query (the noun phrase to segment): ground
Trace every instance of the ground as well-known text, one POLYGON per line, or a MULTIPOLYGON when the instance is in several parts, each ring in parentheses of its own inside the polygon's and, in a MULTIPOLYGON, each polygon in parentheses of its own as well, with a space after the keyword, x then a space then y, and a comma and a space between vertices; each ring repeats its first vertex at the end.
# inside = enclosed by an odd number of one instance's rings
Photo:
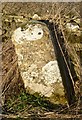
MULTIPOLYGON (((73 39, 70 39, 70 33, 67 32, 65 28, 65 25, 68 19, 68 23, 73 17, 74 16, 79 17, 79 4, 77 3, 62 3, 64 4, 60 3, 38 3, 3 3, 2 6, 2 23, 3 31, 2 35, 3 39, 2 38, 3 46, 3 78, 4 82, 2 87, 3 89, 3 91, 7 91, 7 93, 6 97, 8 98, 8 95, 11 96, 15 94, 17 97, 12 100, 12 96, 11 99, 7 102, 10 102, 6 104, 11 106, 10 107, 5 105, 9 112, 14 111, 22 114, 21 109, 22 108, 26 110, 27 111, 25 107, 27 103, 28 112, 40 115, 38 113, 38 112, 42 113, 46 112, 51 111, 50 106, 47 105, 50 103, 43 102, 42 102, 44 98, 42 100, 38 95, 33 96, 27 95, 20 92, 20 88, 22 88, 24 89, 23 81, 21 79, 20 74, 17 63, 17 57, 15 51, 14 45, 13 45, 11 40, 11 36, 16 28, 20 26, 24 19, 25 21, 25 22, 32 18, 34 14, 38 14, 41 18, 42 19, 46 20, 48 19, 51 21, 55 21, 60 25, 59 27, 59 31, 60 29, 61 24, 64 27, 62 28, 64 35, 65 33, 64 37, 66 37, 67 43, 66 43, 68 51, 75 65, 75 69, 78 76, 78 79, 80 79, 79 70, 79 63, 77 63, 77 61, 79 62, 79 51, 81 51, 82 49, 79 44, 80 44, 79 38, 76 42, 77 38, 73 35, 73 39), (16 101, 17 104, 14 104, 12 109, 12 102, 16 101), (8 93, 7 88, 11 88, 8 93), (22 102, 22 98, 23 99, 26 100, 25 102, 22 102), (79 50, 75 51, 78 47, 79 45, 79 50), (69 11, 73 11, 72 15, 69 13, 72 13, 69 11), (11 84, 10 85, 10 87, 8 87, 8 84, 11 84), (45 107, 44 103, 46 104, 46 107, 45 107), (28 106, 29 104, 30 101, 30 106, 28 106), (61 18, 60 20, 60 16, 61 14, 61 18), (76 40, 75 40, 74 38, 76 38, 76 40), (70 9, 73 8, 72 10, 70 9), (10 82, 13 81, 15 82, 10 82), (12 84, 9 83, 14 83, 12 84), (19 93, 18 95, 16 94, 19 93), (22 105, 23 103, 23 106, 20 105, 22 105), (68 33, 68 37, 67 35, 68 33), (12 89, 13 87, 13 91, 12 89), (33 100, 33 104, 32 102, 33 100), (17 105, 18 103, 19 105, 17 105), (73 14, 74 13, 76 14, 73 14), (70 18, 69 16, 70 15, 70 18), (66 18, 67 17, 69 18, 66 18), (13 92, 10 92, 11 91, 13 92), (28 100, 29 99, 31 100, 28 100), (29 102, 26 102, 27 101, 29 102), (34 107, 35 106, 37 107, 34 107), (16 110, 17 108, 17 111, 16 110)), ((63 107, 61 110, 56 109, 57 111, 61 113, 62 109, 65 113, 65 111, 63 107)), ((67 111, 69 117, 70 112, 67 111)), ((23 116, 27 115, 23 112, 23 116)), ((77 111, 75 113, 77 116, 77 111)), ((66 108, 67 109, 68 109, 67 105, 66 108)), ((44 46, 43 43, 42 45, 44 46)), ((72 111, 71 114, 73 113, 72 111)), ((80 38, 82 38, 81 36, 80 38)), ((37 44, 39 44, 38 42, 37 44)), ((51 106, 53 106, 52 104, 51 106)), ((38 48, 39 50, 39 47, 38 48)))

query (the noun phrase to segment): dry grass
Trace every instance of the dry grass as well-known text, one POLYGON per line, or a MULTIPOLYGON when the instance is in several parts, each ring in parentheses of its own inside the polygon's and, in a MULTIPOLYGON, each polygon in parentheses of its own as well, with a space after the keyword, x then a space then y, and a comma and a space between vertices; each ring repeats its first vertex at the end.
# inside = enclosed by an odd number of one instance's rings
MULTIPOLYGON (((75 85, 75 88, 78 94, 77 95, 77 101, 78 99, 77 106, 74 106, 73 104, 73 109, 71 108, 66 107, 58 110, 58 112, 46 112, 43 114, 38 115, 39 118, 60 118, 64 119, 65 118, 71 118, 75 119, 77 118, 81 118, 81 114, 78 113, 80 104, 81 103, 80 98, 80 92, 81 94, 80 88, 81 78, 81 74, 80 69, 81 71, 80 60, 80 51, 82 51, 82 46, 80 46, 80 42, 78 43, 72 43, 69 41, 69 37, 66 33, 65 28, 65 24, 72 19, 73 19, 70 14, 70 13, 74 13, 74 16, 78 16, 80 18, 79 4, 77 3, 48 3, 50 4, 44 3, 46 4, 42 3, 38 4, 39 3, 27 3, 29 4, 23 3, 24 4, 18 3, 19 4, 13 3, 4 3, 3 8, 3 15, 8 14, 8 15, 10 14, 14 16, 14 15, 21 16, 23 15, 24 17, 29 19, 34 13, 38 13, 41 17, 41 19, 48 19, 56 22, 59 26, 59 31, 61 28, 65 42, 66 47, 74 65, 75 70, 79 79, 75 85), (67 113, 63 114, 59 114, 62 113, 64 113, 67 109, 67 113), (27 11, 24 9, 25 7, 29 9, 27 11), (69 15, 71 16, 67 19, 66 16, 69 15), (72 113, 75 111, 75 114, 72 113), (13 8, 11 11, 11 7, 13 8), (79 47, 78 49, 78 45, 79 43, 79 47), (45 14, 46 12, 46 16, 45 14), (70 114, 71 112, 71 116, 70 114), (67 22, 64 22, 65 21, 67 22)), ((2 95, 6 95, 6 98, 11 97, 9 96, 15 95, 20 93, 20 89, 23 84, 22 80, 21 80, 19 71, 17 63, 17 57, 15 52, 14 47, 10 39, 12 38, 10 37, 12 32, 11 29, 12 27, 12 22, 5 22, 4 24, 4 18, 3 20, 3 36, 2 34, 3 40, 2 38, 3 46, 3 57, 2 55, 3 63, 3 75, 2 88, 3 90, 2 95), (13 87, 13 91, 12 89, 13 87), (8 24, 5 24, 6 23, 8 24), (7 31, 4 31, 5 30, 7 31), (10 32, 11 30, 11 33, 10 32)), ((23 113, 21 112, 17 114, 19 115, 11 115, 13 114, 7 115, 0 115, 0 116, 8 118, 15 118, 20 117, 20 115, 23 113)), ((32 117, 32 114, 30 114, 25 113, 24 116, 21 116, 24 118, 32 117), (27 116, 25 115, 27 114, 27 116)), ((19 25, 18 24, 14 24, 16 25, 15 28, 19 25)), ((16 99, 13 104, 18 101, 16 99)), ((24 113, 24 111, 28 111, 26 109, 22 112, 24 113)))

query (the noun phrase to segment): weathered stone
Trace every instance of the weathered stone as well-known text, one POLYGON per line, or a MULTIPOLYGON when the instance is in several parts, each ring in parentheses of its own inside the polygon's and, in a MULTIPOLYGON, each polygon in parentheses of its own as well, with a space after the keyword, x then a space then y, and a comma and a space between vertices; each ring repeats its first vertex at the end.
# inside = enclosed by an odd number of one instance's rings
POLYGON ((23 29, 23 32, 21 28, 22 27, 17 28, 14 32, 12 36, 12 40, 15 46, 15 49, 18 56, 18 63, 20 70, 21 75, 24 82, 25 89, 31 93, 33 93, 32 94, 36 92, 40 93, 40 95, 43 95, 47 97, 51 97, 53 93, 59 94, 60 96, 64 96, 64 91, 62 83, 62 79, 60 73, 56 58, 55 59, 54 49, 50 38, 49 31, 47 27, 41 24, 34 24, 30 23, 32 24, 27 24, 27 29, 23 29))

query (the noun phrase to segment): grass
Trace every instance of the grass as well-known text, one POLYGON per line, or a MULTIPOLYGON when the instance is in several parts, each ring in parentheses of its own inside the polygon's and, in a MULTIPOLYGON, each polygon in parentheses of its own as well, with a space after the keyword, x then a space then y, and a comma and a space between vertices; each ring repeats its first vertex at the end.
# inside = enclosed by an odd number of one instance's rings
POLYGON ((17 96, 15 96, 11 99, 8 99, 6 103, 5 104, 4 108, 4 112, 8 112, 13 113, 21 112, 23 109, 23 111, 27 109, 28 110, 33 110, 34 108, 35 106, 35 108, 38 107, 40 108, 38 109, 42 109, 44 112, 44 110, 47 111, 53 111, 54 109, 58 109, 60 105, 56 105, 52 103, 43 96, 42 97, 37 93, 36 93, 32 95, 28 93, 23 92, 21 93, 17 96))
MULTIPOLYGON (((6 113, 7 112, 16 114, 20 112, 21 113, 22 111, 26 111, 30 113, 32 113, 36 112, 36 111, 36 109, 38 109, 37 111, 41 110, 39 111, 52 111, 59 108, 60 106, 61 105, 57 106, 59 105, 54 105, 50 102, 43 96, 42 97, 38 95, 40 94, 36 93, 33 95, 32 95, 28 93, 22 92, 17 96, 13 96, 13 98, 7 100, 4 106, 3 107, 4 112, 6 113)), ((74 63, 77 62, 76 71, 77 73, 79 70, 77 66, 79 66, 78 62, 77 61, 78 57, 76 53, 77 51, 74 50, 72 44, 76 43, 76 40, 79 44, 80 42, 80 38, 82 38, 82 36, 78 37, 73 34, 69 35, 70 34, 66 34, 65 37, 67 41, 66 42, 66 46, 67 44, 68 51, 70 55, 73 59, 72 59, 74 63), (67 35, 67 39, 66 37, 67 35)), ((73 9, 70 10, 69 7, 72 5, 70 4, 71 5, 66 5, 66 7, 63 5, 61 5, 57 3, 58 4, 57 6, 59 9, 55 11, 57 12, 55 16, 59 16, 59 12, 60 13, 64 15, 62 15, 64 19, 65 14, 66 14, 70 16, 69 19, 71 18, 73 17, 71 17, 73 13, 69 15, 69 11, 72 11, 73 9), (63 10, 63 13, 62 12, 63 10)), ((6 32, 5 34, 7 35, 4 35, 2 40, 3 42, 7 40, 5 39, 10 39, 10 33, 6 32)), ((9 27, 6 26, 10 26, 6 23, 8 22, 4 23, 3 24, 3 28, 8 29, 9 31, 9 27)), ((56 22, 60 21, 59 18, 55 17, 57 18, 56 21, 56 22)), ((20 120, 19 116, 17 119, 20 120)), ((73 5, 72 8, 75 8, 73 5)), ((54 8, 51 9, 51 10, 52 11, 54 8)), ((77 12, 76 10, 75 14, 77 12)), ((54 13, 53 16, 54 18, 54 13)), ((66 18, 65 20, 67 20, 66 18)), ((11 118, 9 119, 11 120, 11 118)), ((32 11, 33 13, 33 10, 32 11)))

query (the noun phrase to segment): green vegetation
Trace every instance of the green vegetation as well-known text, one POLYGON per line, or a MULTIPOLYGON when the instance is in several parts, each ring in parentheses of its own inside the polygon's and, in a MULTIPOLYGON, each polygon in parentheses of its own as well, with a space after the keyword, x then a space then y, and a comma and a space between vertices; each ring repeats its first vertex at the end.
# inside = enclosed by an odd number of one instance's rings
POLYGON ((42 109, 44 112, 44 110, 47 111, 53 111, 55 108, 55 110, 59 108, 57 107, 61 106, 56 104, 57 105, 55 105, 49 101, 47 100, 48 99, 43 96, 42 97, 37 93, 36 93, 32 95, 28 93, 22 92, 20 95, 12 97, 14 98, 12 99, 8 99, 4 107, 5 110, 3 111, 13 113, 21 112, 25 110, 28 110, 29 112, 29 109, 32 110, 37 107, 40 107, 37 109, 42 109))

